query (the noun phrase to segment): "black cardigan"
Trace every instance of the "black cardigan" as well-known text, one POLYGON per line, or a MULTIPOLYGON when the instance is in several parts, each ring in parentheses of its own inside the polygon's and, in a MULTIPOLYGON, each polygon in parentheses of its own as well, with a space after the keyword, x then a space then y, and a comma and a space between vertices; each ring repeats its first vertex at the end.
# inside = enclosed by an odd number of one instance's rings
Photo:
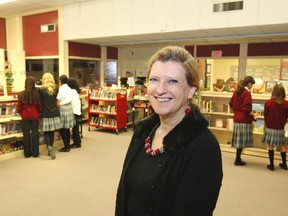
MULTIPOLYGON (((154 179, 151 192, 151 198, 150 215, 157 216, 211 216, 216 205, 223 177, 221 153, 218 142, 213 135, 207 128, 207 122, 198 110, 194 109, 192 113, 185 116, 183 120, 165 137, 163 141, 166 157, 159 175, 154 179)), ((125 187, 125 181, 126 173, 138 152, 144 148, 144 141, 153 128, 159 121, 158 115, 154 114, 139 123, 136 127, 125 159, 122 173, 117 193, 116 208, 115 216, 128 216, 126 212, 126 204, 129 194, 125 187)))
POLYGON ((56 99, 58 92, 58 87, 57 87, 54 94, 53 95, 49 95, 47 91, 47 89, 41 88, 38 89, 41 99, 42 103, 41 118, 49 118, 60 117, 60 113, 59 108, 57 104, 57 97, 56 99))

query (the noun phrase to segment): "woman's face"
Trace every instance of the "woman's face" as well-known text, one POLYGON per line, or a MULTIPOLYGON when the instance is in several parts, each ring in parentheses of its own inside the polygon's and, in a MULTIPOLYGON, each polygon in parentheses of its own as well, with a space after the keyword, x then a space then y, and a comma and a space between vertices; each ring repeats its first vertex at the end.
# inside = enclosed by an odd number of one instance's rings
POLYGON ((165 116, 167 117, 177 115, 184 115, 187 107, 187 100, 192 97, 195 92, 196 88, 188 85, 185 74, 185 71, 181 64, 173 61, 164 62, 156 61, 152 66, 150 74, 148 79, 147 86, 147 92, 150 103, 156 113, 163 117, 165 116))

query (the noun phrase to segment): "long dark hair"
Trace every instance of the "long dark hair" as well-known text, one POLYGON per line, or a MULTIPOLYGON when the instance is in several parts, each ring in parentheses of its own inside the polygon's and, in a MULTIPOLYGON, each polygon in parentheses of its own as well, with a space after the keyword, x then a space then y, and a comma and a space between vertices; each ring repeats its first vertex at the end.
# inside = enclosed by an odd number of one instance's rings
POLYGON ((67 83, 68 85, 71 89, 75 89, 79 95, 80 92, 81 93, 80 87, 79 86, 76 80, 71 78, 69 78, 67 83))
POLYGON ((245 88, 249 83, 254 84, 255 84, 255 81, 253 77, 251 76, 248 76, 244 77, 244 79, 242 79, 238 82, 236 92, 235 90, 236 94, 240 94, 245 88))
POLYGON ((28 76, 25 81, 25 90, 20 93, 19 95, 19 99, 22 103, 29 104, 35 104, 40 103, 40 96, 37 89, 36 90, 35 83, 35 78, 31 76, 28 76))
POLYGON ((282 84, 276 84, 273 88, 272 94, 271 95, 271 99, 273 99, 279 104, 281 104, 286 97, 285 89, 282 84))
POLYGON ((62 75, 59 77, 59 81, 60 80, 62 85, 65 84, 69 83, 68 82, 68 77, 66 75, 62 75))

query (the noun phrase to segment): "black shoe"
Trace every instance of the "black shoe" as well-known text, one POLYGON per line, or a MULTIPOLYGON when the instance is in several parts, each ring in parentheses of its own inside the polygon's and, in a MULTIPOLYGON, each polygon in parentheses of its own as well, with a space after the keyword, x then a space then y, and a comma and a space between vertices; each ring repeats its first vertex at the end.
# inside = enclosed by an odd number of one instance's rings
POLYGON ((268 166, 267 164, 267 168, 272 171, 274 171, 274 165, 269 164, 268 166))
POLYGON ((72 144, 71 143, 70 148, 80 148, 81 146, 82 145, 72 144))
POLYGON ((235 161, 234 164, 236 166, 245 166, 247 164, 245 162, 241 161, 235 161))
POLYGON ((60 149, 59 152, 69 152, 70 150, 70 148, 66 148, 64 147, 60 149))
POLYGON ((287 170, 287 164, 280 163, 279 165, 282 169, 287 170))

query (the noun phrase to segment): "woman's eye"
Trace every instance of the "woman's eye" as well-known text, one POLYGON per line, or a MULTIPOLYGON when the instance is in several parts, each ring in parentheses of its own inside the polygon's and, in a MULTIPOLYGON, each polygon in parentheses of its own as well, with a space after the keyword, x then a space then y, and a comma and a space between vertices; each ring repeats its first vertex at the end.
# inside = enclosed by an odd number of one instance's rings
POLYGON ((174 79, 170 79, 172 80, 168 80, 167 83, 170 85, 174 85, 179 83, 178 80, 174 79))
POLYGON ((151 83, 156 83, 160 81, 156 78, 150 78, 149 81, 151 83))

